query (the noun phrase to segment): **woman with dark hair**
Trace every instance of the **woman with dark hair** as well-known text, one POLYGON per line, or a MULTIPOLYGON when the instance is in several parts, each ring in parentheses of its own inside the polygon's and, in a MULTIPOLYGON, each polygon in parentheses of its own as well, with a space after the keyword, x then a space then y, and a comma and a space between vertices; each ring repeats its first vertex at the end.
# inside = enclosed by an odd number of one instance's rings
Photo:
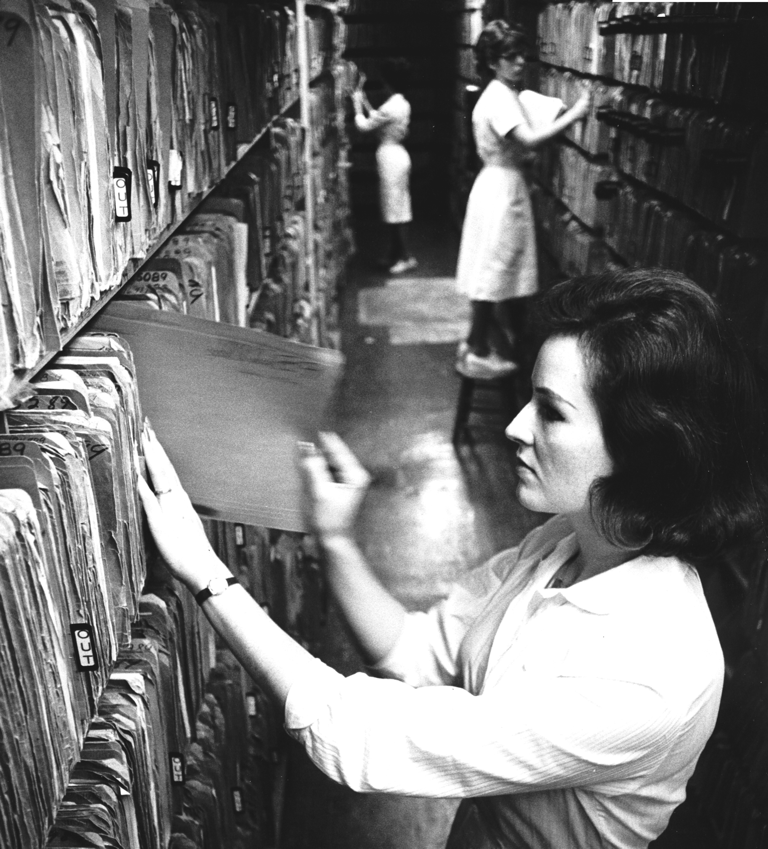
POLYGON ((438 797, 463 797, 449 840, 449 849, 643 849, 664 830, 714 726, 723 682, 723 657, 696 567, 760 532, 768 496, 765 417, 750 364, 710 296, 680 274, 658 269, 637 269, 575 279, 550 288, 537 305, 541 345, 532 375, 533 397, 508 426, 507 435, 517 446, 517 497, 528 509, 554 515, 514 547, 464 575, 447 598, 427 612, 408 612, 384 587, 355 544, 353 526, 369 477, 338 436, 323 435, 320 450, 307 450, 303 461, 311 497, 311 517, 325 555, 327 574, 335 597, 374 672, 390 681, 359 674, 345 678, 307 653, 271 622, 243 589, 226 589, 227 568, 214 556, 168 461, 150 433, 145 453, 157 495, 139 481, 150 525, 170 569, 202 600, 206 614, 257 682, 284 706, 286 727, 327 775, 358 790, 438 797))
POLYGON ((389 255, 385 261, 390 274, 401 274, 417 267, 417 260, 410 254, 407 236, 407 225, 412 219, 411 201, 409 184, 411 167, 410 156, 402 143, 407 135, 410 121, 411 107, 404 94, 410 80, 410 66, 405 59, 391 57, 382 63, 380 72, 384 84, 386 100, 377 110, 372 108, 359 87, 353 94, 356 127, 362 132, 375 133, 379 141, 376 156, 379 185, 381 215, 389 230, 390 242, 389 255))
POLYGON ((534 123, 519 96, 523 80, 526 57, 530 50, 525 34, 501 20, 494 20, 484 28, 475 45, 476 67, 485 87, 472 113, 473 134, 483 166, 473 185, 466 209, 457 268, 457 286, 471 301, 471 325, 466 341, 459 345, 457 368, 463 375, 480 378, 497 377, 517 371, 516 350, 523 327, 526 298, 538 290, 537 254, 533 216, 523 165, 532 151, 586 115, 591 102, 586 92, 573 107, 551 120, 534 123))

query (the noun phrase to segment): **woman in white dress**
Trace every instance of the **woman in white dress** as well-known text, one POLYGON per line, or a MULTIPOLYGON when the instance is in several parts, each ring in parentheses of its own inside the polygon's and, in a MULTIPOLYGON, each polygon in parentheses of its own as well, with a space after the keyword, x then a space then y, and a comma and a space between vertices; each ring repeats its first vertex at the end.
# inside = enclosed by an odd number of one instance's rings
POLYGON ((478 70, 486 85, 472 113, 473 130, 478 154, 483 166, 474 183, 467 205, 457 269, 457 284, 460 291, 469 297, 472 309, 471 326, 467 339, 459 347, 457 369, 468 377, 493 378, 514 372, 518 367, 512 356, 522 328, 525 299, 538 290, 537 259, 534 223, 527 183, 522 167, 530 152, 586 115, 591 104, 587 92, 569 109, 550 122, 534 127, 519 98, 528 44, 525 35, 500 19, 485 26, 475 46, 478 70))
POLYGON ((417 267, 417 262, 409 251, 407 237, 407 225, 412 219, 410 188, 411 159, 403 144, 409 128, 411 108, 403 92, 410 79, 410 67, 404 59, 394 58, 382 62, 381 73, 387 99, 378 109, 371 109, 362 91, 358 89, 353 96, 356 126, 360 131, 375 133, 379 141, 376 156, 379 183, 381 215, 390 232, 390 250, 386 263, 390 274, 399 274, 417 267))

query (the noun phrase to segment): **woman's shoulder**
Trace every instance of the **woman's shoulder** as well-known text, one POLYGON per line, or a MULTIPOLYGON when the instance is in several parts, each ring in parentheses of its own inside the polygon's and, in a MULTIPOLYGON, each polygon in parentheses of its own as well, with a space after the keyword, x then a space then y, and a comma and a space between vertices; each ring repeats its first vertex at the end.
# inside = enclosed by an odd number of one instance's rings
POLYGON ((394 118, 399 119, 406 118, 410 116, 411 107, 407 99, 401 93, 395 93, 389 98, 385 102, 380 109, 385 114, 394 118))
POLYGON ((487 104, 493 104, 515 102, 517 101, 517 93, 499 80, 493 79, 488 84, 484 90, 478 102, 483 101, 487 104))

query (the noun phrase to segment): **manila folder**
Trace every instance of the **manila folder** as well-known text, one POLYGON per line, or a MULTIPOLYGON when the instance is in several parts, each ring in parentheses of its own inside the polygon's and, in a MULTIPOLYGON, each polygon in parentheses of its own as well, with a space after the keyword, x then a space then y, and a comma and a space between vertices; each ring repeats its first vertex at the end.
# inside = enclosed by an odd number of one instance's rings
POLYGON ((313 441, 324 426, 343 367, 343 356, 337 351, 309 346, 248 328, 242 328, 171 312, 155 311, 136 304, 112 301, 86 329, 117 333, 126 340, 133 353, 142 408, 176 468, 182 483, 201 515, 281 530, 306 531, 297 441, 313 441))

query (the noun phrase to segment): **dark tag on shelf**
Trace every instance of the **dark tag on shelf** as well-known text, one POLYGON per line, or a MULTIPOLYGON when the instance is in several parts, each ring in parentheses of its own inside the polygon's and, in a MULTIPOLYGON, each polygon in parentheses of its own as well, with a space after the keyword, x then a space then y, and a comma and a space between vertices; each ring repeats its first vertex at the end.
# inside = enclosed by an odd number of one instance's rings
POLYGON ((147 159, 147 175, 151 205, 155 208, 158 206, 159 198, 160 172, 160 163, 152 159, 147 159))
POLYGON ((75 650, 75 657, 77 665, 79 671, 92 671, 98 668, 98 662, 95 650, 95 639, 92 626, 88 623, 70 624, 70 629, 75 650))
POLYGON ((210 115, 211 129, 219 129, 220 124, 218 99, 215 97, 209 97, 210 111, 210 115))
POLYGON ((176 752, 169 752, 169 761, 171 781, 172 785, 183 785, 185 782, 185 759, 183 754, 176 752))
POLYGON ((246 696, 246 703, 247 715, 250 717, 257 717, 257 704, 256 695, 253 693, 247 693, 246 696))
POLYGON ((642 54, 636 51, 631 54, 629 65, 631 71, 640 71, 642 67, 642 54))
POLYGON ((232 788, 232 797, 234 810, 235 814, 242 814, 244 810, 242 792, 241 788, 237 787, 232 788))
POLYGON ((227 103, 226 112, 226 128, 229 130, 237 130, 237 106, 234 102, 227 103))
POLYGON ((234 524, 235 544, 239 547, 244 547, 245 543, 245 537, 244 526, 241 524, 234 524))
POLYGON ((619 193, 622 184, 618 181, 612 180, 602 180, 595 183, 594 188, 594 195, 599 200, 608 200, 613 198, 619 193))
POLYGON ((131 221, 131 197, 132 175, 130 169, 118 166, 113 168, 112 182, 113 188, 113 194, 115 205, 115 216, 118 221, 131 221))

